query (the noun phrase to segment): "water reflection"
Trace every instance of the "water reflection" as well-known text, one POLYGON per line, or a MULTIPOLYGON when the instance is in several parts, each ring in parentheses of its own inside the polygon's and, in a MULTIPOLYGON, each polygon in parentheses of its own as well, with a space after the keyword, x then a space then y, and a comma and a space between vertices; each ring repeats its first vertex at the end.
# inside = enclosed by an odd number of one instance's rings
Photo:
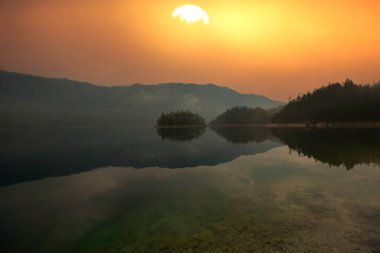
POLYGON ((222 128, 206 129, 202 128, 192 129, 155 129, 151 127, 140 127, 138 128, 100 128, 13 130, 0 130, 0 186, 4 186, 27 181, 31 181, 54 176, 64 176, 108 166, 142 168, 148 167, 179 168, 192 167, 204 165, 212 166, 222 163, 229 162, 243 155, 252 155, 266 152, 276 147, 286 145, 300 156, 306 156, 331 166, 343 166, 348 169, 360 164, 369 164, 380 165, 380 129, 302 129, 280 128, 276 129, 264 128, 222 128))
POLYGON ((243 156, 231 162, 212 166, 202 166, 184 170, 171 170, 163 168, 146 168, 142 170, 108 167, 69 176, 52 178, 0 188, 0 252, 114 252, 153 253, 170 252, 174 253, 235 252, 289 252, 293 253, 304 252, 316 253, 324 252, 364 253, 380 252, 380 216, 380 171, 367 166, 349 173, 342 170, 331 170, 326 166, 307 157, 300 157, 295 153, 289 155, 287 147, 278 147, 265 153, 253 156, 243 156))
POLYGON ((222 127, 213 129, 216 133, 230 142, 238 144, 259 143, 265 140, 271 140, 280 142, 288 146, 290 150, 294 151, 301 156, 306 156, 331 166, 342 166, 349 170, 360 164, 368 164, 380 165, 380 129, 370 128, 356 129, 358 128, 345 128, 341 129, 331 128, 270 128, 245 127, 222 127))
POLYGON ((171 252, 179 253, 228 252, 330 252, 367 253, 380 251, 380 170, 366 164, 380 164, 380 131, 376 129, 281 129, 244 128, 206 129, 199 138, 179 137, 183 142, 173 137, 164 142, 152 127, 146 128, 119 128, 20 130, 4 130, 0 131, 0 227, 0 252, 117 252, 150 253, 171 252), (331 169, 326 164, 336 166, 359 167, 349 173, 341 169, 331 169))
POLYGON ((238 144, 259 143, 260 143, 266 140, 272 140, 276 141, 276 140, 273 135, 272 132, 271 128, 249 127, 213 127, 212 130, 213 130, 220 136, 224 138, 228 141, 232 143, 238 144))
MULTIPOLYGON (((148 167, 178 168, 193 167, 203 165, 211 166, 231 161, 243 155, 252 155, 265 152, 275 147, 282 146, 277 142, 269 140, 259 143, 254 143, 247 145, 235 145, 226 141, 212 131, 196 130, 205 134, 201 137, 187 142, 171 141, 163 141, 156 133, 155 129, 151 127, 140 127, 138 128, 83 128, 16 130, 0 130, 0 182, 0 186, 41 179, 48 177, 65 176, 106 166, 143 168, 148 167)), ((174 134, 168 134, 171 138, 178 137, 178 132, 174 134)))
POLYGON ((201 137, 205 132, 206 128, 204 127, 158 127, 156 130, 158 135, 165 141, 165 140, 181 142, 188 142, 194 139, 197 139, 201 137))
POLYGON ((297 152, 298 154, 312 158, 320 162, 325 163, 331 166, 342 166, 349 170, 360 164, 374 164, 378 166, 380 165, 380 129, 373 129, 369 128, 365 129, 346 128, 342 129, 337 129, 333 128, 329 129, 319 129, 315 128, 307 129, 277 128, 279 129, 273 129, 273 134, 292 150, 297 152))

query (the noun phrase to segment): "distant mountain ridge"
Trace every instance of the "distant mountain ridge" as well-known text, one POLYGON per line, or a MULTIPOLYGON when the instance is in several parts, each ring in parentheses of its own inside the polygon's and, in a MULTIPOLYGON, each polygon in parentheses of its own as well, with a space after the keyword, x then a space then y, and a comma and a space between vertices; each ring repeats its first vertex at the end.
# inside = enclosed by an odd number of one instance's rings
POLYGON ((190 110, 204 116, 207 122, 230 107, 237 106, 247 106, 269 108, 278 106, 283 103, 262 96, 251 94, 241 94, 231 89, 211 84, 200 85, 196 84, 172 83, 153 85, 136 84, 127 86, 100 86, 84 82, 74 81, 66 79, 49 78, 4 71, 0 71, 0 127, 29 127, 52 126, 99 126, 122 125, 152 125, 162 112, 181 110, 190 110))

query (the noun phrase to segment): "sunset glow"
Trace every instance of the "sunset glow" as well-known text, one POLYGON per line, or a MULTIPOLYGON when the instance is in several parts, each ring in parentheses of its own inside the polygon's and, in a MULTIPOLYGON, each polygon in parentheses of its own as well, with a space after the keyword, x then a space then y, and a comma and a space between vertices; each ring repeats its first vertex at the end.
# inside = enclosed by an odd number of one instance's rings
POLYGON ((380 0, 199 0, 195 1, 171 0, 0 0, 0 144, 0 253, 59 252, 208 253, 255 252, 364 253, 380 251, 380 0))
POLYGON ((41 75, 72 78, 107 85, 116 84, 177 82, 214 83, 230 87, 241 92, 256 93, 284 100, 332 81, 342 81, 349 78, 362 83, 372 82, 380 79, 380 17, 378 13, 380 1, 326 1, 301 2, 293 0, 285 1, 230 0, 224 1, 211 0, 198 2, 210 19, 208 25, 204 25, 208 20, 203 14, 183 11, 176 19, 170 14, 184 2, 174 0, 155 1, 151 0, 119 0, 108 2, 97 0, 65 1, 61 0, 51 1, 34 0, 30 1, 0 1, 0 31, 7 36, 0 36, 0 68, 4 69, 41 75), (185 26, 181 20, 200 20, 193 25, 185 26))

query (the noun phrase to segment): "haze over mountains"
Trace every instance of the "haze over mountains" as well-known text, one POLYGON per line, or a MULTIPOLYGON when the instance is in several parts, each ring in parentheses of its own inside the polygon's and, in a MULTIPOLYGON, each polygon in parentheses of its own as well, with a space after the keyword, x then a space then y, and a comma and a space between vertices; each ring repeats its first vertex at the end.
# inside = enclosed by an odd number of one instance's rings
POLYGON ((25 127, 60 126, 101 126, 124 125, 154 125, 156 119, 164 112, 176 110, 190 110, 203 115, 208 122, 227 109, 236 106, 245 106, 269 108, 278 106, 283 103, 262 96, 251 94, 242 94, 228 88, 210 84, 204 85, 176 83, 153 85, 146 85, 136 84, 128 86, 118 86, 108 87, 64 79, 47 78, 4 71, 0 71, 0 127, 25 127))

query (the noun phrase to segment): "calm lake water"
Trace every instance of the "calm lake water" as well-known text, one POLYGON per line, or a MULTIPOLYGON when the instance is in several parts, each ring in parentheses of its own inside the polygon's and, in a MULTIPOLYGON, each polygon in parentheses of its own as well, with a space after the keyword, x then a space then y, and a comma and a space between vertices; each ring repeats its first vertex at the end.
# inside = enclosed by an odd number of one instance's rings
POLYGON ((156 129, 149 127, 135 128, 98 128, 11 130, 0 130, 0 252, 148 252, 198 253, 308 252, 380 252, 380 129, 271 129, 249 128, 189 129, 156 129))

